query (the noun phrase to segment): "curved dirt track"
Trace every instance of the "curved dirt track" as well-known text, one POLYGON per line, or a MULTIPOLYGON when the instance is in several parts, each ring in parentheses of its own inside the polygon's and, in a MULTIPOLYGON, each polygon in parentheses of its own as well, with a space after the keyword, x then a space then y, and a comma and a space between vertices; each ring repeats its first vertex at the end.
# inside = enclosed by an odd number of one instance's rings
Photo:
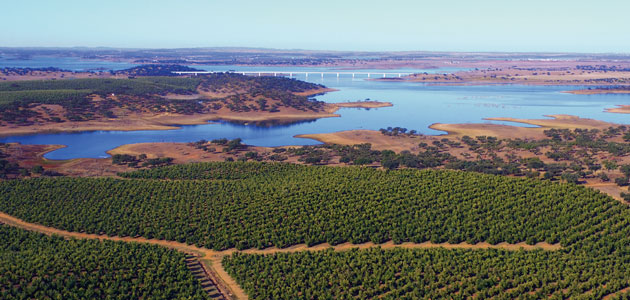
POLYGON ((261 254, 284 253, 303 251, 319 251, 329 249, 336 251, 343 251, 357 248, 362 249, 377 247, 388 249, 399 247, 410 249, 433 248, 441 247, 449 249, 480 249, 531 250, 541 249, 550 251, 562 249, 559 244, 539 243, 535 245, 529 245, 525 243, 512 244, 504 243, 493 245, 485 242, 476 244, 461 243, 457 244, 443 243, 438 244, 429 242, 419 243, 410 243, 394 244, 392 240, 381 244, 375 244, 371 242, 360 244, 345 243, 332 246, 326 243, 308 247, 305 243, 285 248, 275 248, 238 250, 234 248, 218 251, 177 242, 137 237, 121 237, 101 235, 66 231, 42 225, 27 222, 0 211, 0 223, 24 229, 49 235, 57 235, 69 238, 106 240, 152 244, 166 247, 198 256, 203 265, 216 275, 219 287, 227 296, 233 299, 248 299, 247 295, 223 267, 221 262, 224 256, 239 252, 249 254, 261 254))

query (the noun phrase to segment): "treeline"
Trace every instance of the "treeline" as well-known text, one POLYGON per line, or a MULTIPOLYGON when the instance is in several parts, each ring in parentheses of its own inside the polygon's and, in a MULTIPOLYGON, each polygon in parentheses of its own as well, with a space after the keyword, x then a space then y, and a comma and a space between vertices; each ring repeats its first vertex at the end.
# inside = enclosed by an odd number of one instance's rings
POLYGON ((309 167, 305 166, 285 163, 271 163, 235 162, 231 163, 219 162, 209 162, 207 163, 192 163, 152 169, 146 169, 130 172, 119 173, 118 175, 124 178, 147 179, 169 179, 174 180, 178 179, 193 180, 216 180, 220 179, 227 180, 248 179, 259 178, 263 181, 265 177, 269 179, 286 177, 291 174, 303 172, 309 167))
POLYGON ((113 75, 117 75, 122 74, 130 76, 180 76, 172 72, 183 71, 203 71, 201 70, 182 65, 174 64, 149 64, 147 65, 142 65, 122 70, 116 71, 109 71, 113 75))
POLYGON ((318 111, 323 108, 324 103, 304 96, 299 96, 293 93, 321 88, 322 86, 283 77, 261 77, 245 76, 233 73, 221 73, 190 77, 172 77, 170 72, 187 68, 179 66, 142 66, 126 71, 146 75, 169 74, 169 76, 152 76, 124 79, 105 78, 61 80, 43 80, 0 82, 0 120, 10 124, 31 125, 38 121, 55 122, 92 120, 99 117, 113 118, 117 117, 114 111, 119 109, 142 113, 175 113, 182 114, 205 113, 218 110, 224 107, 237 112, 260 111, 278 112, 281 107, 288 107, 304 111, 318 111), (183 100, 165 98, 168 94, 191 95, 196 93, 199 86, 202 91, 212 91, 228 95, 210 99, 201 95, 199 99, 183 100), (62 106, 64 110, 61 114, 46 107, 33 109, 42 104, 54 104, 62 106))
MULTIPOLYGON (((620 185, 627 185, 630 180, 630 168, 623 172, 624 165, 615 161, 619 158, 630 154, 630 131, 627 126, 623 125, 602 130, 594 129, 551 129, 543 131, 547 138, 537 139, 500 139, 489 136, 463 136, 457 140, 446 138, 432 141, 430 145, 426 143, 418 143, 419 154, 404 151, 395 155, 388 151, 373 151, 366 145, 350 146, 356 149, 365 151, 353 151, 354 155, 342 160, 356 164, 363 162, 380 162, 383 167, 390 168, 404 167, 419 168, 443 166, 444 168, 493 174, 538 177, 555 180, 560 179, 575 183, 597 176, 603 181, 611 180, 605 172, 620 169, 624 177, 614 179, 620 185), (497 153, 515 150, 529 151, 536 156, 544 156, 552 160, 552 163, 544 162, 539 157, 524 157, 508 153, 502 157, 497 153), (462 152, 463 160, 450 154, 451 150, 464 148, 470 152, 462 152), (608 159, 600 159, 600 153, 608 153, 608 159), (433 164, 429 165, 421 162, 429 160, 433 164), (356 159, 360 157, 370 157, 370 159, 356 159), (620 137, 624 142, 619 142, 620 137)), ((344 155, 338 150, 349 146, 320 145, 316 146, 306 146, 298 153, 326 153, 317 149, 333 149, 329 155, 344 155)), ((415 131, 399 127, 390 127, 380 130, 382 134, 390 136, 417 136, 415 131)))
POLYGON ((417 130, 408 130, 407 128, 399 127, 389 127, 385 128, 382 128, 378 130, 384 135, 391 136, 401 136, 399 135, 406 136, 413 136, 417 134, 417 130))
MULTIPOLYGON (((376 248, 366 250, 297 252, 266 255, 256 255, 236 253, 223 259, 223 265, 252 299, 481 299, 600 299, 630 286, 630 281, 627 277, 630 267, 626 259, 615 257, 592 257, 553 251, 519 251, 444 249, 401 249, 384 250, 376 248)), ((626 293, 613 299, 626 299, 630 294, 626 293)))
POLYGON ((589 86, 588 90, 594 89, 603 90, 630 90, 630 86, 626 85, 616 85, 614 86, 600 86, 592 88, 590 87, 589 86))
POLYGON ((5 68, 0 68, 0 74, 7 75, 27 75, 33 72, 41 71, 42 72, 73 72, 71 71, 65 70, 58 68, 53 67, 37 68, 25 68, 7 67, 3 67, 5 68))
MULTIPOLYGON (((522 176, 552 180, 562 180, 572 183, 581 183, 590 178, 597 178, 605 182, 612 181, 621 186, 630 185, 630 165, 623 164, 619 158, 630 154, 630 131, 625 125, 601 130, 573 129, 551 129, 543 131, 547 138, 539 139, 499 139, 491 136, 463 137, 457 139, 447 138, 418 143, 416 152, 408 151, 374 150, 369 143, 350 145, 327 144, 297 147, 278 147, 269 152, 250 150, 239 139, 231 141, 220 139, 209 141, 203 140, 188 144, 194 147, 213 153, 221 152, 236 155, 234 158, 228 156, 227 160, 252 161, 285 161, 290 158, 296 158, 300 162, 313 165, 325 165, 333 163, 340 163, 348 165, 363 165, 388 169, 409 168, 417 169, 434 168, 441 168, 499 175, 522 176), (518 155, 516 151, 530 151, 535 157, 527 155, 518 155), (225 147, 225 143, 238 141, 238 146, 225 147), (610 174, 616 170, 620 171, 622 177, 618 177, 617 173, 610 174), (602 153, 608 153, 606 160, 601 158, 602 153), (548 158, 544 162, 540 157, 548 158), (457 156, 452 153, 461 152, 457 156)), ((415 131, 399 127, 381 128, 381 134, 393 136, 420 137, 415 131)))
POLYGON ((90 90, 93 94, 105 95, 113 93, 139 96, 172 93, 193 93, 201 80, 197 78, 184 78, 180 77, 176 78, 166 77, 148 77, 144 78, 129 79, 97 78, 62 80, 44 80, 22 81, 0 82, 0 91, 23 91, 46 90, 90 90))
POLYGON ((119 165, 126 165, 130 167, 154 167, 165 166, 169 165, 173 162, 173 158, 169 157, 148 158, 146 154, 141 154, 137 156, 126 154, 116 154, 112 156, 112 163, 119 165))
MULTIPOLYGON (((53 104, 60 105, 66 109, 65 117, 71 120, 81 120, 92 116, 90 100, 86 97, 92 92, 89 90, 34 90, 30 91, 0 91, 0 119, 6 122, 21 125, 32 125, 31 118, 38 117, 39 113, 31 109, 31 105, 48 104, 53 104)), ((62 122, 62 119, 58 117, 51 117, 49 121, 56 122, 62 122)))
POLYGON ((630 68, 617 66, 599 65, 594 65, 596 66, 590 65, 578 65, 577 64, 576 69, 580 70, 593 71, 612 71, 625 72, 630 71, 630 68))
POLYGON ((304 111, 318 111, 322 109, 324 105, 322 101, 317 101, 306 96, 299 96, 294 93, 297 93, 324 88, 324 86, 284 77, 256 76, 248 76, 235 73, 217 73, 204 75, 200 88, 202 91, 219 93, 229 93, 230 95, 219 99, 223 105, 233 111, 241 112, 258 111, 278 112, 280 107, 289 107, 304 111))
POLYGON ((2 159, 1 160, 1 155, 0 158, 0 179, 4 179, 12 177, 17 177, 21 175, 27 175, 23 168, 22 168, 16 163, 9 162, 8 160, 2 159))
POLYGON ((11 227, 0 225, 0 299, 209 299, 200 284, 186 267, 184 254, 163 247, 133 243, 90 240, 69 240, 56 236, 49 236, 11 227))
POLYGON ((32 125, 36 119, 41 118, 48 122, 80 121, 91 120, 98 116, 102 116, 110 118, 116 117, 112 109, 118 107, 126 107, 133 110, 148 108, 161 112, 165 110, 170 112, 189 113, 200 111, 202 106, 195 101, 175 101, 161 98, 155 95, 164 95, 168 93, 187 94, 194 93, 199 82, 197 78, 147 77, 140 79, 88 79, 0 82, 0 120, 8 123, 22 125, 32 125), (39 104, 52 104, 59 105, 64 108, 63 115, 56 115, 52 112, 48 118, 42 117, 40 112, 32 109, 39 104), (104 98, 99 101, 92 101, 93 94, 104 98), (107 97, 118 95, 119 102, 107 97))
POLYGON ((560 243, 568 248, 580 244, 579 251, 602 252, 627 251, 625 245, 630 229, 626 224, 630 215, 624 205, 599 192, 579 186, 538 180, 486 175, 457 171, 413 170, 384 171, 362 168, 344 168, 265 164, 249 162, 178 165, 135 172, 127 176, 137 178, 200 179, 217 178, 213 180, 167 180, 83 178, 32 179, 0 183, 0 210, 25 220, 68 230, 123 236, 139 236, 178 241, 214 249, 283 247, 303 243, 314 245, 326 242, 331 244, 393 241, 397 243, 405 242, 498 243, 560 243), (598 233, 602 230, 611 231, 601 237, 598 233))
POLYGON ((44 176, 51 177, 62 176, 64 175, 56 171, 50 170, 46 170, 40 165, 36 165, 29 169, 20 167, 18 163, 8 161, 4 159, 0 159, 0 179, 15 179, 24 177, 28 176, 37 177, 44 176))
POLYGON ((27 176, 31 173, 26 169, 19 166, 19 164, 5 159, 11 156, 7 152, 8 147, 5 143, 0 143, 0 179, 7 179, 18 178, 21 176, 27 176))
POLYGON ((201 86, 209 91, 216 91, 227 88, 233 90, 238 90, 238 88, 248 91, 263 91, 278 90, 288 92, 301 92, 323 88, 325 88, 325 86, 290 78, 283 77, 259 76, 248 76, 235 73, 228 72, 224 73, 216 73, 203 75, 204 80, 201 86))

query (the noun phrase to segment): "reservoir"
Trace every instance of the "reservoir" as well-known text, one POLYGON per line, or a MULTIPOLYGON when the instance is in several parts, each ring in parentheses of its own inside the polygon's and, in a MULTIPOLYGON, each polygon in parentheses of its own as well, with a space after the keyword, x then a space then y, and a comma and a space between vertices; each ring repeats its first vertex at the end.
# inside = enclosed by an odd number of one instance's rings
MULTIPOLYGON (((318 74, 294 74, 293 78, 321 84, 339 90, 315 98, 329 103, 367 100, 391 102, 394 106, 374 109, 342 108, 337 112, 342 117, 334 118, 325 118, 291 124, 268 124, 262 125, 213 122, 207 124, 183 126, 179 129, 158 131, 96 131, 73 133, 42 134, 4 137, 0 138, 0 142, 19 142, 25 144, 61 144, 67 147, 45 154, 50 159, 92 158, 107 157, 106 151, 125 144, 151 142, 191 142, 203 139, 208 140, 219 138, 241 138, 245 144, 260 146, 309 145, 320 143, 314 140, 295 138, 297 134, 323 133, 359 129, 377 130, 381 128, 400 126, 426 134, 435 135, 445 133, 427 128, 434 123, 487 123, 529 126, 507 122, 485 121, 486 117, 543 118, 547 115, 567 114, 617 123, 629 123, 630 117, 625 114, 606 113, 603 109, 625 104, 630 106, 630 94, 573 95, 561 91, 584 88, 579 86, 549 86, 503 85, 467 86, 431 85, 400 81, 384 81, 368 80, 367 75, 343 75, 327 74, 323 78, 318 74)), ((33 58, 27 61, 0 59, 0 67, 56 67, 77 70, 108 70, 132 67, 132 64, 97 61, 76 61, 69 59, 33 58)), ((215 71, 247 71, 276 70, 286 72, 300 72, 335 71, 330 68, 272 67, 214 66, 191 66, 200 69, 215 71)), ((339 70, 340 72, 437 73, 451 73, 461 69, 449 69, 339 70)), ((374 74, 372 78, 381 76, 374 74)))

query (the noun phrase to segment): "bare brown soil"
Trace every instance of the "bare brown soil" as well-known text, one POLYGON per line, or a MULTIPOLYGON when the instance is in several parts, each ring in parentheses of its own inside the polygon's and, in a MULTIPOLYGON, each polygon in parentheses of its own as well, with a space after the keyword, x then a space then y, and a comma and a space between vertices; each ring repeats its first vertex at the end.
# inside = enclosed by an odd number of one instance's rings
MULTIPOLYGON (((329 144, 352 145, 369 143, 374 150, 391 150, 397 152, 408 151, 415 153, 423 150, 421 144, 432 145, 437 142, 444 144, 444 139, 460 144, 460 147, 449 147, 442 149, 460 160, 474 161, 478 159, 492 160, 495 156, 509 162, 514 157, 528 158, 537 157, 546 164, 559 163, 543 154, 553 150, 548 147, 543 147, 533 152, 528 150, 507 148, 485 153, 477 153, 461 142, 461 137, 467 135, 471 137, 482 136, 495 136, 499 138, 541 139, 546 137, 543 131, 549 128, 575 128, 604 129, 615 124, 563 115, 558 115, 551 119, 529 120, 506 118, 496 118, 500 120, 506 120, 543 126, 539 128, 527 128, 503 125, 485 124, 443 124, 433 125, 432 128, 449 131, 449 134, 440 136, 412 135, 403 135, 393 136, 370 130, 359 130, 320 134, 297 135, 297 137, 314 139, 329 144)), ((270 161, 275 148, 247 146, 232 152, 223 152, 223 146, 208 143, 205 151, 188 143, 141 143, 120 146, 107 152, 111 154, 127 154, 135 156, 146 154, 149 158, 172 157, 175 164, 232 160, 237 160, 248 152, 254 152, 265 161, 270 161)), ((7 144, 4 152, 10 154, 8 160, 28 169, 35 165, 42 165, 45 169, 56 171, 65 175, 81 177, 114 176, 120 172, 136 170, 136 168, 125 165, 113 165, 111 159, 77 159, 61 161, 43 159, 42 155, 61 146, 7 144)), ((615 179, 623 176, 619 170, 600 170, 587 178, 587 186, 597 189, 623 202, 620 195, 625 189, 614 184, 615 179), (603 183, 597 176, 601 173, 607 174, 611 181, 603 183)), ((592 158, 601 164, 605 160, 611 160, 620 165, 630 163, 630 157, 619 157, 601 152, 592 154, 592 158)), ((343 166, 348 165, 339 162, 340 157, 330 151, 329 159, 325 164, 332 166, 343 166)), ((284 152, 285 162, 304 164, 299 155, 284 152)), ((620 136, 610 140, 617 142, 623 142, 620 136)))
POLYGON ((439 138, 432 136, 417 136, 413 137, 401 136, 388 136, 384 135, 378 131, 370 130, 352 130, 350 131, 343 131, 331 133, 311 134, 306 134, 296 135, 297 138, 310 138, 328 144, 351 145, 370 143, 375 150, 391 150, 397 152, 408 150, 409 151, 419 151, 418 143, 436 140, 439 138))
POLYGON ((224 107, 216 112, 210 120, 222 120, 246 122, 279 121, 286 121, 284 122, 307 120, 331 117, 338 117, 341 116, 335 113, 341 108, 376 108, 393 106, 388 102, 381 102, 372 101, 368 102, 355 102, 333 103, 327 103, 322 111, 316 112, 312 112, 303 111, 292 108, 281 108, 279 112, 269 113, 271 112, 233 112, 224 107))
POLYGON ((626 89, 583 89, 581 90, 562 91, 565 93, 575 94, 582 95, 606 94, 630 94, 630 90, 626 89))
POLYGON ((236 159, 237 155, 242 155, 243 152, 252 151, 259 153, 266 153, 271 152, 273 148, 264 147, 248 146, 238 152, 230 153, 222 152, 221 146, 216 146, 216 151, 211 152, 193 147, 186 143, 140 143, 136 144, 126 144, 106 152, 111 155, 120 154, 127 154, 137 156, 141 154, 146 154, 148 158, 166 157, 170 157, 174 158, 174 164, 215 161, 223 161, 227 158, 231 158, 236 159))
POLYGON ((492 136, 504 138, 520 138, 539 139, 544 137, 544 129, 538 128, 529 128, 505 125, 484 123, 464 124, 448 124, 436 123, 429 126, 432 129, 444 131, 450 136, 455 136, 459 137, 466 136, 474 137, 479 136, 492 136))
POLYGON ((618 107, 612 108, 607 108, 605 112, 616 113, 630 114, 630 105, 618 105, 618 107))
MULTIPOLYGON (((178 125, 200 125, 215 120, 222 120, 244 122, 262 122, 267 121, 290 122, 340 116, 334 112, 343 107, 373 108, 391 106, 391 103, 383 102, 347 102, 345 103, 326 103, 322 111, 304 111, 289 107, 280 107, 278 112, 259 111, 249 112, 236 112, 224 107, 211 113, 203 114, 152 113, 148 112, 139 113, 124 111, 117 111, 118 118, 112 119, 103 118, 87 121, 67 121, 59 123, 55 122, 41 122, 28 126, 10 125, 2 126, 1 136, 17 135, 54 132, 74 132, 99 130, 112 131, 161 130, 168 130, 179 129, 178 125)), ((45 117, 56 111, 55 115, 60 114, 60 105, 43 105, 38 108, 45 117)))
POLYGON ((607 300, 612 299, 616 296, 625 293, 630 292, 630 287, 626 287, 626 288, 620 290, 602 297, 602 300, 607 300))
POLYGON ((304 134, 294 136, 300 138, 310 138, 325 143, 347 145, 366 143, 371 143, 373 148, 377 150, 392 150, 397 152, 407 150, 411 151, 418 150, 417 143, 431 141, 438 139, 459 137, 467 135, 471 137, 482 136, 492 136, 500 138, 529 138, 536 139, 545 138, 543 131, 550 128, 583 129, 605 129, 609 127, 619 125, 611 123, 567 115, 550 115, 551 119, 527 119, 505 118, 487 118, 486 120, 506 121, 541 126, 535 128, 493 124, 474 123, 458 124, 446 124, 438 123, 432 124, 430 128, 447 132, 447 136, 388 136, 373 130, 356 130, 317 134, 304 134))
POLYGON ((544 137, 543 131, 550 128, 565 129, 574 129, 578 128, 585 129, 605 129, 612 126, 620 125, 592 119, 581 118, 576 116, 566 115, 548 115, 553 119, 528 119, 506 118, 487 118, 484 120, 506 121, 533 125, 540 126, 535 128, 529 128, 505 125, 493 124, 445 124, 437 123, 430 126, 433 129, 445 131, 450 135, 457 136, 462 136, 467 135, 472 137, 477 136, 494 136, 500 138, 533 138, 535 139, 544 137))
POLYGON ((374 108, 389 107, 393 106, 393 104, 389 102, 367 101, 362 101, 358 102, 347 102, 337 103, 331 104, 337 107, 354 108, 374 108))
MULTIPOLYGON (((114 165, 111 163, 111 159, 85 158, 72 159, 68 160, 50 160, 43 157, 44 154, 57 149, 66 147, 62 145, 25 145, 17 143, 9 143, 2 146, 0 150, 9 156, 4 159, 14 163, 18 163, 20 167, 25 168, 29 170, 36 165, 42 166, 46 170, 51 170, 68 176, 79 177, 113 176, 120 172, 128 171, 133 169, 126 166, 114 165)), ((36 176, 36 174, 31 174, 31 176, 36 176)))
MULTIPOLYGON (((505 125, 487 124, 434 124, 430 128, 447 131, 449 134, 438 136, 412 135, 385 135, 378 131, 368 130, 357 130, 336 132, 332 133, 299 135, 295 137, 314 139, 324 143, 346 145, 353 145, 365 143, 370 143, 375 150, 392 150, 396 152, 407 151, 414 153, 421 151, 420 143, 431 145, 435 142, 441 142, 445 139, 460 143, 462 147, 449 147, 442 149, 460 160, 474 161, 478 159, 492 160, 495 156, 509 162, 513 157, 528 158, 536 157, 546 164, 560 163, 544 154, 554 150, 549 147, 542 147, 536 151, 521 149, 503 148, 496 151, 477 153, 461 142, 462 136, 468 136, 474 138, 478 136, 492 136, 502 139, 529 139, 534 140, 548 138, 543 131, 551 128, 566 129, 606 129, 617 124, 565 115, 556 115, 551 119, 530 120, 509 118, 496 118, 492 120, 502 120, 542 126, 538 128, 528 128, 505 125)), ((618 186, 614 180, 624 176, 618 169, 613 170, 598 170, 586 179, 585 186, 593 188, 609 195, 615 199, 627 204, 621 197, 621 192, 627 192, 627 188, 618 186), (606 174, 611 180, 604 182, 598 177, 601 173, 606 174)), ((608 153, 599 152, 592 154, 592 159, 601 164, 605 160, 615 161, 618 165, 630 164, 630 157, 624 156, 615 156, 608 153)), ((608 140, 616 142, 624 142, 622 138, 619 136, 608 140)), ((584 170, 588 167, 584 165, 584 170)))
POLYGON ((61 123, 49 122, 26 126, 10 125, 2 127, 1 136, 17 135, 54 132, 72 132, 102 130, 111 131, 164 130, 168 130, 179 129, 178 125, 201 125, 213 120, 246 121, 293 121, 315 119, 329 117, 338 117, 339 115, 333 113, 339 108, 333 106, 327 106, 325 110, 320 112, 307 112, 298 110, 291 108, 281 108, 279 112, 274 113, 266 112, 233 112, 226 108, 223 108, 215 113, 209 114, 195 114, 189 115, 170 113, 153 114, 145 113, 131 113, 115 119, 103 119, 77 122, 69 121, 61 123))
MULTIPOLYGON (((42 156, 47 153, 65 146, 59 145, 25 145, 17 143, 9 143, 1 146, 0 150, 8 155, 5 159, 13 163, 17 163, 23 168, 30 169, 34 166, 41 165, 44 169, 58 172, 66 176, 77 177, 92 177, 115 176, 120 172, 132 171, 138 168, 128 166, 112 164, 112 158, 81 158, 66 160, 49 160, 42 156)), ((251 151, 263 156, 273 155, 273 148, 252 146, 244 146, 240 149, 228 152, 222 152, 223 146, 219 145, 209 144, 215 151, 206 151, 192 146, 188 143, 138 143, 123 145, 106 152, 111 155, 126 154, 138 157, 143 153, 149 158, 155 158, 172 157, 174 164, 223 161, 227 159, 237 160, 247 152, 251 151)), ((286 162, 302 164, 297 157, 288 155, 286 162)), ((336 165, 334 162, 328 165, 336 165)), ((37 176, 35 173, 30 176, 37 176)))
POLYGON ((295 95, 302 96, 310 96, 332 92, 338 91, 337 89, 331 88, 318 88, 320 89, 315 89, 307 91, 302 92, 298 92, 294 93, 295 95))
MULTIPOLYGON (((529 67, 524 67, 525 63, 523 61, 519 61, 510 66, 496 66, 496 63, 487 62, 490 64, 479 69, 475 70, 441 74, 416 74, 403 78, 403 80, 433 84, 466 85, 505 84, 552 85, 593 85, 606 86, 624 84, 630 84, 630 72, 624 71, 581 70, 575 68, 575 64, 568 63, 564 65, 548 66, 541 64, 529 67)), ((375 80, 400 80, 396 78, 374 79, 375 80)))
POLYGON ((627 204, 621 196, 622 191, 624 193, 628 191, 628 189, 617 185, 617 184, 609 182, 603 183, 604 182, 599 182, 595 180, 590 180, 584 185, 588 187, 592 188, 609 195, 615 199, 622 202, 622 203, 627 204))
POLYGON ((16 143, 10 143, 8 144, 4 144, 0 150, 9 155, 9 160, 12 162, 19 162, 20 166, 27 168, 30 168, 36 165, 41 165, 45 167, 54 167, 68 161, 50 161, 44 158, 43 155, 51 151, 66 147, 62 145, 24 145, 16 143))
MULTIPOLYGON (((611 70, 581 70, 576 67, 586 65, 595 66, 602 65, 615 66, 621 69, 630 67, 630 63, 622 60, 613 61, 598 59, 519 59, 508 53, 499 53, 491 54, 494 58, 487 58, 485 54, 473 53, 432 53, 431 57, 424 58, 404 59, 400 58, 394 59, 387 58, 373 59, 345 59, 332 61, 326 60, 316 63, 309 63, 303 67, 336 67, 340 69, 392 69, 407 68, 430 69, 448 67, 471 68, 471 71, 463 71, 450 74, 418 74, 405 79, 412 81, 443 84, 477 84, 508 83, 554 85, 609 85, 623 83, 630 83, 630 72, 611 70)), ((0 80, 20 80, 78 78, 112 78, 110 72, 94 73, 34 71, 24 75, 14 74, 0 74, 0 80)), ((266 65, 264 63, 254 65, 274 67, 292 67, 295 65, 283 64, 266 65)), ((126 78, 126 75, 117 75, 121 78, 126 78)), ((107 61, 113 59, 104 57, 107 61)), ((398 56, 406 53, 397 53, 398 56)))

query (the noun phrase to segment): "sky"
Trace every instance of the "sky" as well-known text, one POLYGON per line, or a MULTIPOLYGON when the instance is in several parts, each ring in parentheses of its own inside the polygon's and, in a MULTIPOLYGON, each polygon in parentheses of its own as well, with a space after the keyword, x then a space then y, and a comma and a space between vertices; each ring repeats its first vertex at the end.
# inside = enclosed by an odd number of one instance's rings
POLYGON ((500 0, 394 0, 321 0, 317 1, 251 0, 106 0, 1 0, 0 19, 0 47, 71 47, 76 46, 99 47, 147 48, 234 47, 252 47, 293 49, 371 51, 464 51, 630 53, 630 1, 626 0, 543 0, 514 1, 500 0))

